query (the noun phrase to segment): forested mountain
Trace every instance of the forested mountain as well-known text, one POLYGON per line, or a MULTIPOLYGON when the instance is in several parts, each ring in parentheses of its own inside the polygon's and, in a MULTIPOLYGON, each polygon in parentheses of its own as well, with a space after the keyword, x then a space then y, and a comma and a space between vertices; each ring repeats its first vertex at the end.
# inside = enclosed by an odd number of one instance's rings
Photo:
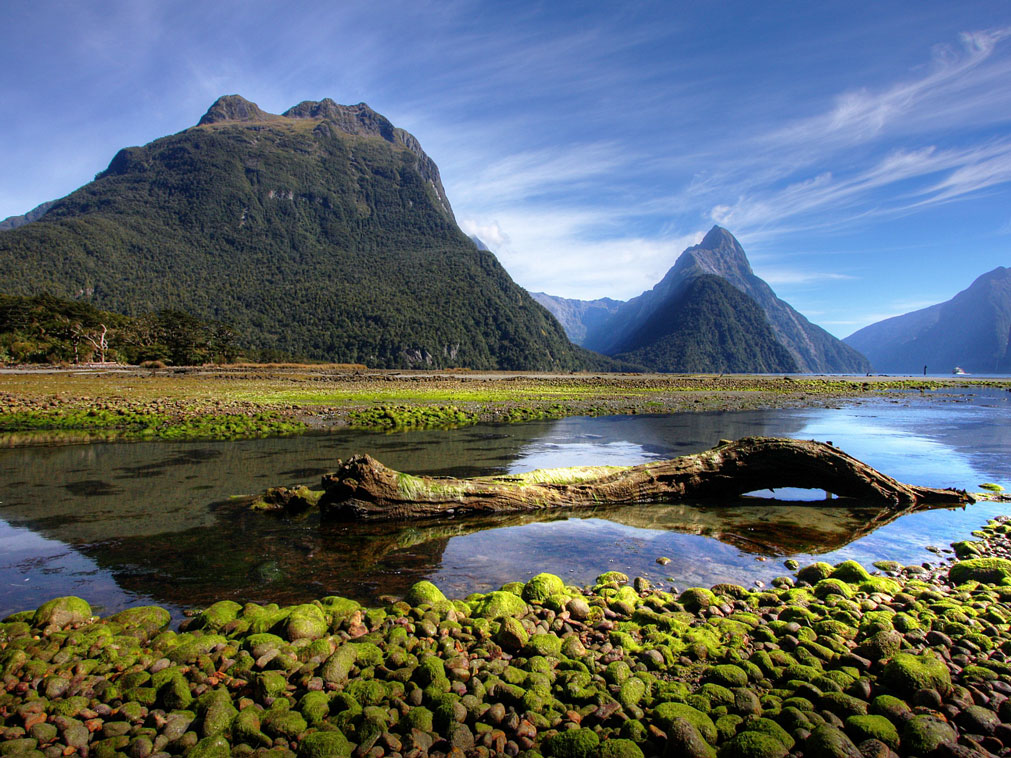
POLYGON ((730 232, 715 225, 700 244, 686 249, 665 276, 654 288, 623 304, 607 319, 594 328, 588 329, 583 346, 612 356, 629 351, 632 337, 655 312, 666 307, 669 301, 682 296, 690 282, 702 276, 716 276, 726 281, 758 305, 764 313, 776 339, 789 353, 797 370, 805 372, 864 373, 871 367, 868 361, 856 351, 809 321, 777 296, 768 284, 754 274, 743 249, 730 232))
POLYGON ((979 277, 967 288, 948 301, 872 324, 845 338, 845 342, 864 353, 877 371, 909 373, 919 373, 925 368, 932 373, 947 373, 958 367, 973 373, 1011 373, 1011 268, 998 267, 979 277))
POLYGON ((558 323, 509 277, 492 253, 479 250, 457 227, 436 167, 415 138, 363 104, 343 107, 330 100, 302 103, 277 116, 235 95, 220 98, 195 127, 140 147, 124 148, 95 180, 50 206, 39 219, 0 232, 0 293, 30 296, 44 293, 132 316, 169 309, 233 326, 240 346, 268 357, 303 357, 391 367, 445 366, 565 370, 589 366, 596 359, 569 343, 558 323))
POLYGON ((677 295, 665 299, 627 335, 616 357, 659 371, 690 373, 765 373, 794 372, 798 369, 792 355, 777 339, 763 311, 752 299, 735 288, 723 278, 712 275, 702 275, 688 280, 677 295))

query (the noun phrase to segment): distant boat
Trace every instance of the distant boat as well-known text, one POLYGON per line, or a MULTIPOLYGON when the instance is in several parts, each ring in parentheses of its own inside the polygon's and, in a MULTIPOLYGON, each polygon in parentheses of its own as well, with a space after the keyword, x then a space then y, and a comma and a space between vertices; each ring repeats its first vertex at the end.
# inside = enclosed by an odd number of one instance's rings
POLYGON ((968 372, 964 371, 961 367, 957 366, 952 370, 952 375, 968 375, 968 372))

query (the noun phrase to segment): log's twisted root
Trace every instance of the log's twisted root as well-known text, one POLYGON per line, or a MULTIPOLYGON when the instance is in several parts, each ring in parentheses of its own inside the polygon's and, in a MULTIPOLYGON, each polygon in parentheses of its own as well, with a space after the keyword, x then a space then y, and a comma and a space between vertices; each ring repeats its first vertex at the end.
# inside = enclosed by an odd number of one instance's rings
POLYGON ((412 518, 614 504, 635 504, 732 498, 757 490, 791 487, 823 490, 895 511, 927 505, 957 505, 973 501, 970 495, 960 490, 919 487, 898 482, 827 443, 780 438, 750 437, 733 442, 725 442, 701 453, 627 467, 583 467, 534 471, 524 474, 463 479, 412 476, 390 469, 368 455, 355 455, 322 481, 325 491, 319 503, 324 516, 343 520, 412 518))

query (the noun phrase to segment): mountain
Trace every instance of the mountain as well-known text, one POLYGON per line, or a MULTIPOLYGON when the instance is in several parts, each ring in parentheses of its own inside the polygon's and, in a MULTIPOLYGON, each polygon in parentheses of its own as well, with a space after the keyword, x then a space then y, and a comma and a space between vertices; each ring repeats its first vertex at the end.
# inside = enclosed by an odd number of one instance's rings
POLYGON ((587 332, 597 328, 622 305, 623 301, 607 298, 585 301, 554 296, 541 292, 530 292, 531 296, 551 313, 561 324, 570 340, 580 346, 585 339, 587 332))
POLYGON ((877 371, 918 374, 926 366, 930 372, 947 373, 957 366, 971 373, 1010 373, 1011 366, 1011 268, 998 267, 979 277, 967 288, 945 302, 869 325, 845 338, 845 342, 864 353, 877 371))
POLYGON ((788 373, 797 371, 797 365, 789 351, 778 341, 765 314, 755 301, 718 276, 705 274, 688 280, 678 296, 666 298, 628 335, 616 357, 658 371, 685 373, 788 373))
POLYGON ((0 231, 14 229, 37 220, 40 218, 54 205, 55 201, 47 201, 37 206, 33 209, 22 215, 8 217, 0 222, 0 231))
MULTIPOLYGON (((684 296, 693 280, 705 276, 715 276, 727 282, 756 304, 764 314, 777 341, 790 354, 796 371, 834 373, 865 373, 870 367, 869 362, 855 350, 815 325, 776 296, 769 285, 753 273, 744 251, 730 232, 715 225, 698 245, 686 249, 659 283, 652 289, 624 303, 608 318, 586 332, 583 346, 612 356, 641 350, 642 346, 633 347, 635 339, 654 314, 668 308, 670 303, 684 296)), ((752 318, 744 318, 739 326, 754 323, 752 318)), ((727 298, 722 297, 719 305, 723 307, 727 298)))
POLYGON ((141 146, 121 149, 95 180, 51 205, 41 218, 0 233, 0 293, 30 296, 45 293, 133 316, 170 309, 233 327, 241 347, 265 357, 301 357, 389 367, 460 366, 488 369, 571 370, 600 362, 569 343, 558 323, 509 277, 492 253, 478 250, 457 226, 435 163, 424 153, 417 139, 362 103, 348 107, 329 100, 303 102, 277 116, 236 95, 220 97, 194 127, 141 146))

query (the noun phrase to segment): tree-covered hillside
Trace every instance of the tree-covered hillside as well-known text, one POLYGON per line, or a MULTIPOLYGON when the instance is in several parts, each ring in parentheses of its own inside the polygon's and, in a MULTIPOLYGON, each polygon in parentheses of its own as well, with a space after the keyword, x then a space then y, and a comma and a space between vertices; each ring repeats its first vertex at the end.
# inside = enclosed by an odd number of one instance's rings
POLYGON ((703 274, 691 280, 678 296, 669 298, 642 323, 638 330, 628 337, 626 350, 615 357, 658 371, 690 373, 764 373, 795 372, 797 367, 790 353, 776 338, 762 309, 750 298, 721 277, 703 274))
POLYGON ((244 348, 302 357, 393 367, 445 366, 567 370, 586 366, 586 356, 569 343, 557 322, 511 279, 491 253, 481 251, 457 228, 434 167, 415 140, 364 106, 342 107, 327 101, 299 105, 284 117, 236 107, 239 97, 220 100, 201 125, 143 146, 123 149, 94 181, 54 204, 40 219, 0 234, 0 292, 24 295, 47 293, 129 315, 172 309, 203 319, 230 323, 244 348))

